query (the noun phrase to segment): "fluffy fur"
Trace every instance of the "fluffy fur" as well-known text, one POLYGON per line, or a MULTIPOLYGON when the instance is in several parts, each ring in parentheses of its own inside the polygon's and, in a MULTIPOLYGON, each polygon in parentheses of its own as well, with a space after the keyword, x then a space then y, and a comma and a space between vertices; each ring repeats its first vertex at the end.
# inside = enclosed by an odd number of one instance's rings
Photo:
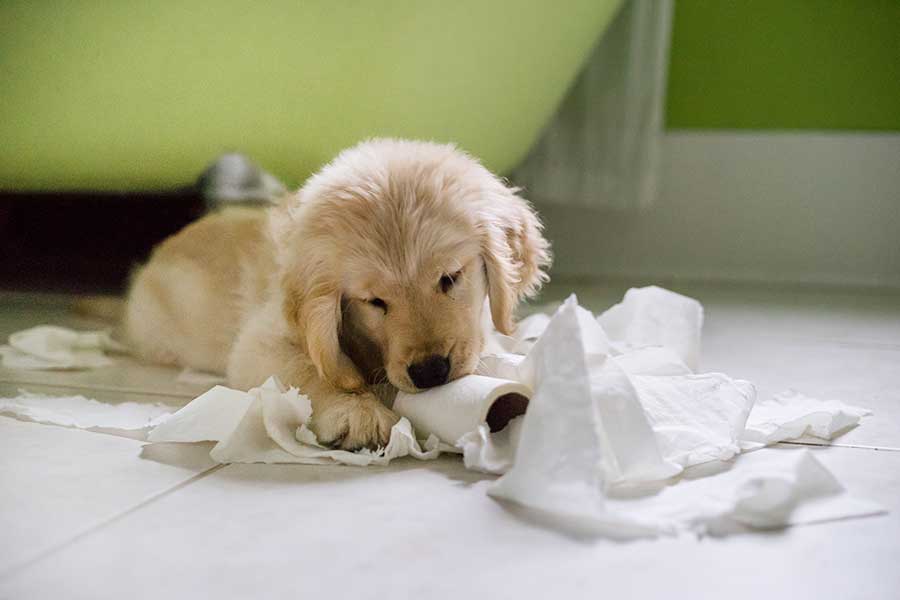
POLYGON ((378 399, 379 384, 411 392, 418 391, 407 369, 432 355, 449 358, 450 380, 473 372, 484 343, 480 315, 487 295, 495 328, 507 333, 514 329, 513 312, 519 301, 540 289, 550 258, 540 223, 527 202, 474 159, 450 145, 384 139, 368 141, 343 152, 307 182, 301 190, 269 210, 229 209, 203 218, 162 243, 134 279, 126 307, 124 325, 129 342, 141 356, 154 361, 225 373, 232 386, 246 389, 257 385, 273 374, 309 395, 313 404, 313 427, 321 441, 347 449, 385 445, 397 416, 378 399))

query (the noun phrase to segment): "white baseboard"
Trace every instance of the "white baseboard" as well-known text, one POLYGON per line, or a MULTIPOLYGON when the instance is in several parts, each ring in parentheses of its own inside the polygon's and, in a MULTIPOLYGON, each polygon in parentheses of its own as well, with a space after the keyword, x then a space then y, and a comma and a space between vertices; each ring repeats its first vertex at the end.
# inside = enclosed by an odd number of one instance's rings
POLYGON ((538 206, 554 244, 556 259, 553 275, 566 277, 716 280, 889 287, 900 287, 900 133, 698 132, 671 132, 665 136, 659 198, 653 207, 641 213, 621 213, 555 205, 538 206))

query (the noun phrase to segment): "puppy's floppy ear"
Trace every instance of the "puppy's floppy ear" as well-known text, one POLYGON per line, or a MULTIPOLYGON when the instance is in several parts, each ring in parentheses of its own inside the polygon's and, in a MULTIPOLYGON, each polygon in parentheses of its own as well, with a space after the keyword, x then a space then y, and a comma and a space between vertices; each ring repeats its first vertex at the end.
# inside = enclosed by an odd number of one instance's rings
POLYGON ((341 350, 339 340, 342 316, 340 283, 336 278, 337 270, 330 265, 329 253, 323 243, 298 227, 290 228, 292 217, 287 206, 270 209, 270 231, 277 247, 281 271, 282 311, 294 339, 304 347, 322 379, 343 390, 357 390, 363 387, 365 381, 352 362, 341 350), (295 262, 290 257, 303 257, 295 262))
POLYGON ((514 328, 513 315, 516 306, 523 299, 535 295, 548 277, 544 270, 551 264, 549 244, 542 234, 542 225, 528 202, 517 195, 518 189, 506 187, 498 182, 499 189, 485 197, 486 203, 481 211, 482 243, 482 256, 485 266, 492 319, 497 330, 505 334, 511 334, 514 328))

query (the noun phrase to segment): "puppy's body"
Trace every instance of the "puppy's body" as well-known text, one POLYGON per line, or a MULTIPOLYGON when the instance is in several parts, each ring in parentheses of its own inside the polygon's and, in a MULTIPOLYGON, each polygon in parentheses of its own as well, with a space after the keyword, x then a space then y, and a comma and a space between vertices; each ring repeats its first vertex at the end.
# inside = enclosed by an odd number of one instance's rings
POLYGON ((263 210, 231 208, 202 218, 161 243, 154 251, 148 264, 136 274, 126 307, 124 324, 127 336, 140 357, 157 363, 184 366, 224 374, 227 370, 228 358, 242 324, 265 300, 274 281, 275 265, 273 246, 266 230, 267 216, 263 210))
POLYGON ((226 373, 231 386, 247 389, 274 375, 310 396, 313 404, 313 426, 320 440, 346 448, 383 446, 397 417, 375 397, 375 384, 381 382, 412 392, 473 372, 482 348, 481 312, 488 294, 495 327, 509 332, 516 303, 540 287, 549 258, 539 223, 527 203, 474 160, 450 146, 377 139, 344 152, 279 207, 268 210, 232 209, 203 218, 161 244, 133 282, 126 311, 125 331, 136 352, 150 360, 226 373))

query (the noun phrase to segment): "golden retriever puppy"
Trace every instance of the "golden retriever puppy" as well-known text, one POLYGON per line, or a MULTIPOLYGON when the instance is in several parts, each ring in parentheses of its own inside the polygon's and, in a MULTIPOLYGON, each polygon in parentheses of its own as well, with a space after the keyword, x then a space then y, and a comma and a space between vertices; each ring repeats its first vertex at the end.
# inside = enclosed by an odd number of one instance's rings
POLYGON ((135 277, 126 306, 124 330, 137 354, 154 361, 225 373, 231 385, 247 390, 273 375, 311 397, 314 429, 321 442, 346 449, 384 446, 398 417, 380 401, 376 391, 382 383, 412 393, 474 372, 483 346, 482 311, 488 296, 492 320, 499 332, 511 332, 515 305, 538 290, 545 278, 550 254, 538 220, 528 203, 474 159, 450 145, 383 139, 364 142, 341 153, 294 194, 269 210, 231 209, 209 215, 163 242, 135 277))

